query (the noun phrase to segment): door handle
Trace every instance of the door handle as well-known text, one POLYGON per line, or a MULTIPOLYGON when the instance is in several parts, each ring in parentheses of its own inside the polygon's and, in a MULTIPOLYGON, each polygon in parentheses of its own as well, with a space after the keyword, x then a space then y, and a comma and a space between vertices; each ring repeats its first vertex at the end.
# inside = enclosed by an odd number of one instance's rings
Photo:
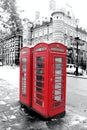
POLYGON ((51 83, 53 80, 53 78, 50 78, 51 83))

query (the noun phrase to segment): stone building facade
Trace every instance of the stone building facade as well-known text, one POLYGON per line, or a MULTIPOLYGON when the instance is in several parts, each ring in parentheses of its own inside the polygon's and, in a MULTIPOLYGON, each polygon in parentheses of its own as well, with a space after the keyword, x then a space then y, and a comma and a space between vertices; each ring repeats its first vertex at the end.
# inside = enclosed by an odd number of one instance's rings
POLYGON ((76 61, 77 42, 75 39, 77 38, 75 37, 79 37, 78 45, 79 61, 80 63, 82 58, 85 62, 86 61, 87 51, 87 34, 86 30, 82 29, 79 25, 78 21, 71 13, 71 12, 60 9, 61 10, 54 11, 51 15, 51 17, 36 20, 32 25, 30 21, 30 25, 28 20, 28 26, 27 30, 29 30, 28 33, 30 35, 25 35, 28 36, 29 40, 28 39, 26 43, 24 40, 23 44, 26 46, 27 45, 34 45, 42 41, 45 42, 54 42, 52 41, 60 42, 66 45, 68 49, 68 62, 71 63, 75 63, 76 61), (72 60, 71 58, 72 56, 72 60))
POLYGON ((67 14, 61 10, 57 11, 56 11, 52 13, 52 16, 48 19, 41 22, 43 23, 40 23, 40 22, 33 25, 30 31, 31 31, 31 44, 36 44, 37 42, 44 41, 54 41, 61 42, 67 46, 68 47, 72 46, 71 43, 72 40, 74 43, 75 37, 79 36, 77 37, 79 37, 81 41, 87 42, 87 34, 86 30, 85 30, 80 27, 78 27, 78 32, 77 30, 77 26, 78 24, 77 19, 76 19, 72 17, 67 13, 67 14))
POLYGON ((57 41, 55 42, 60 42, 67 46, 68 54, 67 52, 68 62, 70 63, 74 63, 76 62, 76 58, 77 44, 76 37, 79 37, 78 45, 79 53, 79 61, 80 63, 82 59, 83 60, 87 63, 87 32, 79 26, 78 21, 71 13, 71 12, 61 9, 57 10, 55 10, 51 15, 50 17, 43 17, 45 18, 35 20, 33 23, 27 19, 25 19, 22 21, 23 25, 23 35, 15 35, 6 37, 2 40, 1 38, 0 43, 0 47, 1 45, 0 52, 0 61, 2 61, 4 65, 5 64, 10 64, 8 65, 18 64, 19 62, 19 52, 21 47, 24 46, 34 45, 40 42, 52 42, 57 41))
POLYGON ((14 35, 11 35, 7 37, 6 37, 2 40, 0 42, 1 47, 0 56, 1 59, 0 59, 3 65, 13 65, 11 66, 15 65, 19 65, 19 59, 20 53, 20 49, 22 46, 22 42, 23 44, 22 40, 22 36, 18 34, 14 35))

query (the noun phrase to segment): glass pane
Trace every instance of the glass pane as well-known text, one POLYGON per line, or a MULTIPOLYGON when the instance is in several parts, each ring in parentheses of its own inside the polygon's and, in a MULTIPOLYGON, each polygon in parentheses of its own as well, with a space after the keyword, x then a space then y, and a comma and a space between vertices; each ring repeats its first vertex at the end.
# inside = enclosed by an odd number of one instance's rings
POLYGON ((24 63, 28 60, 26 58, 22 58, 22 63, 24 63))
POLYGON ((55 90, 55 95, 57 95, 61 94, 61 89, 59 90, 55 90))
POLYGON ((55 82, 61 82, 62 81, 62 77, 55 77, 55 82))
POLYGON ((57 107, 61 104, 58 102, 62 102, 62 95, 63 97, 62 93, 63 95, 62 91, 62 87, 63 81, 62 83, 63 75, 63 58, 59 57, 55 57, 54 60, 53 70, 54 68, 53 72, 54 70, 53 74, 54 72, 54 85, 52 95, 53 93, 53 107, 57 107), (56 102, 55 103, 55 101, 56 101, 56 102))
POLYGON ((37 63, 36 66, 36 68, 43 68, 45 66, 41 63, 37 63))
POLYGON ((26 95, 26 88, 25 90, 26 86, 23 86, 22 89, 22 94, 25 95, 26 95))
POLYGON ((39 94, 36 94, 36 97, 39 99, 43 99, 43 95, 39 94))
POLYGON ((40 88, 36 87, 36 91, 42 93, 42 88, 40 88))
POLYGON ((42 81, 43 80, 43 76, 36 76, 36 80, 38 80, 42 81))
POLYGON ((26 72, 26 66, 27 58, 22 58, 22 72, 26 72))
POLYGON ((62 84, 61 86, 61 83, 55 83, 55 89, 60 88, 61 88, 62 84))
POLYGON ((25 95, 26 95, 26 70, 27 72, 26 67, 27 63, 25 62, 27 62, 27 58, 22 58, 22 73, 23 71, 22 80, 22 94, 25 95))
POLYGON ((43 60, 44 58, 40 56, 41 57, 37 57, 36 60, 36 62, 43 62, 43 60))
POLYGON ((55 96, 55 100, 58 101, 62 100, 61 99, 61 95, 59 96, 55 96))
POLYGON ((55 58, 55 62, 62 62, 62 58, 55 58))
POLYGON ((36 60, 35 64, 36 62, 35 68, 36 72, 35 70, 35 83, 34 81, 35 87, 35 101, 38 105, 43 106, 43 102, 40 100, 43 99, 44 95, 43 92, 44 94, 43 90, 44 84, 44 71, 45 61, 44 63, 45 58, 42 56, 38 56, 37 58, 36 56, 36 60))
POLYGON ((26 72, 26 65, 24 66, 22 66, 22 72, 26 72))
POLYGON ((24 77, 26 76, 22 77, 22 94, 25 95, 26 95, 26 77, 24 77))
POLYGON ((41 87, 43 87, 43 83, 41 82, 36 82, 36 86, 41 87))
POLYGON ((39 69, 40 70, 36 70, 36 74, 43 74, 45 72, 43 70, 39 69))
POLYGON ((55 68, 62 68, 64 66, 61 64, 55 64, 55 68))
POLYGON ((37 99, 36 98, 36 103, 40 105, 41 106, 43 106, 43 102, 37 99))
POLYGON ((61 75, 62 74, 62 70, 55 70, 55 75, 61 75))

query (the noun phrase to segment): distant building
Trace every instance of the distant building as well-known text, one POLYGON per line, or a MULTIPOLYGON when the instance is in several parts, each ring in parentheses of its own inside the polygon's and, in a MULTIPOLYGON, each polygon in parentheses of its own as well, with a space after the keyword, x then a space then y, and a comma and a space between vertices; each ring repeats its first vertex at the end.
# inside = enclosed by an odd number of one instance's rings
POLYGON ((31 45, 31 34, 32 22, 28 21, 30 20, 26 18, 27 19, 23 19, 22 21, 23 29, 23 46, 31 45))
MULTIPOLYGON (((20 35, 16 36, 10 36, 0 40, 0 46, 2 47, 0 50, 0 57, 3 62, 3 64, 6 64, 13 65, 13 63, 18 64, 19 62, 19 52, 21 47, 24 46, 30 45, 34 45, 40 42, 60 42, 67 46, 68 53, 67 54, 67 62, 70 63, 74 63, 76 62, 76 58, 77 44, 76 37, 79 37, 79 42, 78 40, 79 46, 78 45, 79 53, 79 63, 80 63, 84 60, 87 64, 87 31, 79 26, 78 20, 75 17, 70 10, 63 9, 65 8, 54 10, 51 6, 50 4, 50 9, 53 9, 54 11, 50 14, 52 15, 48 17, 37 18, 40 16, 37 16, 35 21, 33 23, 28 19, 23 19, 22 23, 23 27, 23 34, 21 37, 20 35)), ((55 0, 51 0, 50 3, 54 1, 55 0)))
MULTIPOLYGON (((4 11, 1 5, 1 0, 0 2, 0 40, 1 42, 3 38, 9 35, 10 35, 10 26, 6 23, 8 19, 9 16, 7 12, 4 11)), ((2 62, 3 48, 3 46, 0 41, 0 61, 2 62)))
POLYGON ((5 11, 4 10, 1 5, 0 3, 0 39, 1 39, 6 36, 10 34, 10 27, 7 23, 8 17, 9 19, 9 14, 5 11))
POLYGON ((86 30, 85 30, 78 26, 78 33, 76 29, 78 24, 77 18, 76 20, 74 16, 73 18, 69 12, 65 12, 62 10, 56 10, 58 11, 54 11, 51 15, 51 17, 47 18, 47 17, 43 19, 45 20, 39 19, 37 23, 33 23, 30 32, 31 30, 31 44, 36 44, 37 42, 44 41, 55 41, 64 43, 67 47, 68 47, 72 46, 71 41, 71 39, 74 43, 74 38, 78 35, 81 40, 86 42, 87 40, 87 34, 86 30))
MULTIPOLYGON (((71 62, 75 63, 76 59, 76 46, 77 48, 76 44, 75 37, 79 36, 79 63, 81 60, 81 58, 85 58, 83 59, 86 60, 86 53, 87 49, 86 51, 87 45, 87 34, 86 30, 82 29, 79 25, 78 21, 70 11, 62 9, 58 9, 60 10, 55 10, 51 15, 51 17, 45 17, 41 19, 35 20, 37 21, 33 23, 31 27, 30 25, 27 29, 29 30, 29 34, 28 37, 29 39, 27 44, 29 45, 33 45, 37 44, 37 43, 42 41, 47 42, 54 42, 52 41, 60 42, 66 45, 68 49, 69 53, 67 54, 69 55, 68 58, 68 62, 71 63, 71 62), (71 61, 71 58, 69 54, 71 54, 73 51, 72 58, 73 58, 71 61), (78 31, 77 28, 77 24, 78 26, 78 31)), ((25 44, 25 42, 22 43, 25 44)))
POLYGON ((54 0, 50 0, 49 3, 49 11, 55 11, 56 7, 56 1, 54 0))
POLYGON ((35 20, 39 19, 40 17, 40 13, 41 12, 37 11, 35 13, 35 20))
MULTIPOLYGON (((2 4, 0 0, 0 63, 1 61, 3 65, 16 65, 14 64, 18 65, 19 64, 20 50, 23 45, 22 46, 23 41, 22 39, 22 35, 15 33, 17 34, 11 35, 10 29, 10 25, 9 24, 11 23, 7 24, 7 23, 9 16, 9 14, 3 10, 5 9, 2 8, 2 4)), ((27 30, 28 32, 30 31, 28 30, 27 30)))
POLYGON ((17 35, 11 35, 7 37, 6 37, 2 40, 0 42, 1 47, 2 45, 1 53, 2 51, 1 57, 1 61, 3 65, 11 65, 11 66, 15 65, 19 65, 20 50, 22 46, 22 36, 19 34, 15 34, 17 35))

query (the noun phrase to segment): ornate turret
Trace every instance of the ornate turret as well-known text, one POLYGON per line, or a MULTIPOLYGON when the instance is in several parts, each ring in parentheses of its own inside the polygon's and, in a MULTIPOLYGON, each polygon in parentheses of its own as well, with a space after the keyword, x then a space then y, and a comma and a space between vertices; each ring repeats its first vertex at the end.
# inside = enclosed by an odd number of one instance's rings
POLYGON ((54 12, 50 15, 52 15, 53 23, 53 40, 57 42, 61 42, 64 43, 64 34, 63 36, 64 32, 64 22, 63 21, 65 13, 61 10, 58 10, 54 12))

